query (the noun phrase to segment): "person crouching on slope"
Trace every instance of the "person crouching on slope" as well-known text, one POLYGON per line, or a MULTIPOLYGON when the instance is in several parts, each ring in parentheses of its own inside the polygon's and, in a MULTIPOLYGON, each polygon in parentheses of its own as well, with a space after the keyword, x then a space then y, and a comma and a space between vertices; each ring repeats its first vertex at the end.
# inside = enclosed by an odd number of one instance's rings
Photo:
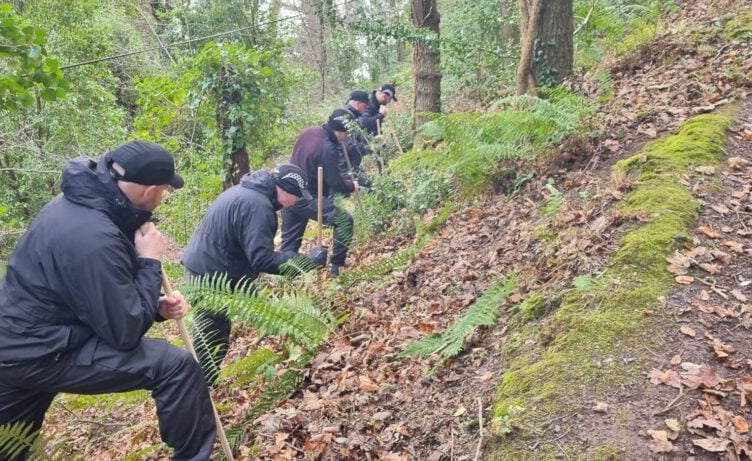
MULTIPOLYGON (((163 340, 143 337, 155 321, 183 318, 188 308, 183 295, 160 296, 162 281, 161 261, 167 243, 150 219, 168 187, 181 188, 184 180, 175 173, 173 156, 162 146, 143 141, 130 141, 103 155, 98 161, 82 157, 68 162, 62 174, 62 192, 40 211, 13 252, 0 286, 0 425, 29 422, 33 431, 40 429, 48 407, 58 393, 91 394, 116 393, 147 388, 155 400, 161 439, 174 450, 173 460, 210 460, 216 432, 208 386, 197 363, 188 352, 163 340)), ((24 452, 13 459, 26 459, 24 452)))
MULTIPOLYGON (((260 273, 279 274, 281 266, 291 259, 299 256, 309 260, 307 266, 326 264, 327 252, 325 247, 316 247, 306 256, 290 250, 275 251, 274 238, 278 227, 276 211, 296 206, 297 201, 312 199, 306 188, 306 174, 296 165, 283 164, 271 171, 261 170, 244 175, 238 184, 222 192, 213 203, 190 239, 182 258, 187 277, 214 276, 225 276, 232 287, 242 282, 255 280, 260 273)), ((225 313, 198 310, 195 318, 194 343, 198 358, 208 382, 217 385, 220 366, 227 352, 230 343, 231 321, 225 313)))
MULTIPOLYGON (((334 205, 334 194, 349 194, 360 189, 358 182, 354 180, 339 167, 340 157, 344 155, 341 147, 348 135, 347 123, 355 123, 353 114, 346 109, 340 108, 333 111, 326 124, 305 129, 299 136, 294 146, 290 162, 305 171, 308 191, 313 198, 318 196, 317 170, 319 166, 323 167, 323 224, 334 228, 333 246, 331 260, 331 274, 335 277, 339 275, 341 269, 345 264, 348 248, 352 240, 354 222, 352 216, 346 211, 334 205)), ((312 199, 301 199, 293 206, 282 211, 282 251, 298 251, 302 244, 302 240, 308 221, 317 219, 317 201, 312 199)))

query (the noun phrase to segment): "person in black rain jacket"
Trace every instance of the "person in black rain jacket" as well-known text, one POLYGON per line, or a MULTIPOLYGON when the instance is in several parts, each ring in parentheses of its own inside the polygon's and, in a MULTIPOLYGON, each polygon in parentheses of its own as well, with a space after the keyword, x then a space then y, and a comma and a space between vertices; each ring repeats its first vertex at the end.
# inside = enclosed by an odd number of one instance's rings
MULTIPOLYGON (((242 176, 240 183, 222 192, 213 203, 192 236, 183 254, 182 261, 188 277, 222 275, 233 287, 243 281, 254 281, 260 273, 279 274, 281 266, 289 260, 300 255, 295 251, 274 251, 274 238, 278 227, 276 211, 293 206, 301 198, 311 198, 306 189, 304 172, 298 166, 285 164, 271 171, 261 170, 242 176)), ((213 385, 217 384, 220 365, 228 350, 232 323, 225 313, 198 310, 195 320, 194 345, 206 378, 213 385)), ((312 263, 322 265, 326 264, 326 250, 316 247, 309 253, 308 258, 312 263)))
MULTIPOLYGON (((0 286, 0 425, 28 423, 37 431, 56 393, 97 394, 149 389, 155 399, 161 437, 174 451, 174 460, 208 460, 211 454, 216 431, 208 388, 197 363, 187 351, 161 340, 143 337, 155 321, 185 316, 187 304, 178 291, 169 297, 161 297, 161 258, 167 242, 150 220, 152 210, 158 206, 167 187, 182 187, 183 179, 175 173, 173 156, 161 146, 141 140, 124 143, 96 161, 84 158, 71 160, 63 171, 62 192, 41 210, 13 252, 0 286)), ((0 453, 0 460, 10 457, 0 453)), ((15 459, 25 459, 25 452, 15 459)))

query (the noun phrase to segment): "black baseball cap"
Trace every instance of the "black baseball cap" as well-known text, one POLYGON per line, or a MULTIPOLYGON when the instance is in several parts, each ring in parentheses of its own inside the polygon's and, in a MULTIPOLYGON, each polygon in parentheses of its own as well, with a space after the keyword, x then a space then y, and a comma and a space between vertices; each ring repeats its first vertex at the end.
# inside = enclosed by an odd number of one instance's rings
POLYGON ((396 93, 396 89, 394 85, 390 84, 384 84, 380 86, 380 91, 387 94, 396 102, 398 101, 396 93))
POLYGON ((312 200, 312 196, 308 191, 306 187, 305 172, 299 167, 292 164, 283 164, 276 167, 272 172, 276 185, 288 192, 301 198, 308 200, 312 200))
POLYGON ((136 140, 122 144, 112 151, 111 160, 122 167, 123 173, 117 173, 117 179, 143 185, 168 185, 174 188, 181 188, 184 184, 183 178, 175 172, 175 163, 172 154, 165 148, 158 144, 141 140, 136 140))
POLYGON ((367 92, 360 90, 356 90, 352 92, 351 93, 349 99, 350 100, 358 101, 361 102, 365 103, 369 103, 369 95, 367 92))

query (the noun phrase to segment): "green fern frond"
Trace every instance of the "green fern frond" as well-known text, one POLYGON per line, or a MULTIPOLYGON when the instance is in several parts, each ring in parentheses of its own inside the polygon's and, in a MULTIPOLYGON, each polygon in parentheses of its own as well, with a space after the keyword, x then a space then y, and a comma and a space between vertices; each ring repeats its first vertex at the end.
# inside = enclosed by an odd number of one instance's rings
POLYGON ((259 403, 252 408, 246 416, 246 420, 252 421, 257 417, 262 414, 269 411, 273 408, 281 401, 297 389, 299 385, 302 381, 302 377, 296 372, 291 370, 283 374, 279 381, 272 388, 267 390, 262 393, 259 399, 259 403))
POLYGON ((29 422, 18 422, 0 426, 0 458, 5 459, 12 459, 27 450, 28 459, 43 461, 79 461, 83 459, 80 456, 73 454, 72 450, 66 444, 53 445, 36 431, 32 431, 32 424, 29 422))
POLYGON ((405 266, 428 242, 428 238, 422 238, 417 241, 394 256, 385 259, 377 262, 366 267, 352 269, 340 275, 337 279, 337 283, 344 286, 351 286, 362 281, 371 280, 377 277, 390 272, 399 267, 405 266))
POLYGON ((231 379, 233 382, 233 386, 238 387, 243 386, 253 381, 260 375, 264 373, 265 368, 272 367, 279 361, 280 356, 272 350, 268 348, 260 348, 252 352, 248 355, 232 363, 220 373, 222 378, 231 379))
POLYGON ((33 431, 30 423, 19 422, 7 425, 0 426, 0 453, 11 459, 19 455, 26 449, 30 449, 33 445, 38 433, 33 431))
POLYGON ((496 278, 461 319, 441 335, 432 335, 421 339, 408 346, 400 355, 401 357, 418 356, 425 358, 437 353, 446 358, 454 357, 462 351, 465 339, 479 326, 491 326, 495 323, 499 313, 501 301, 505 299, 513 292, 515 285, 515 280, 514 276, 500 277, 496 278))
POLYGON ((597 107, 590 101, 561 89, 550 89, 541 89, 540 98, 524 95, 507 97, 497 103, 498 111, 485 113, 454 113, 435 118, 431 123, 430 129, 432 133, 442 135, 443 148, 423 151, 411 150, 388 165, 391 172, 421 171, 450 173, 464 190, 478 189, 493 172, 493 166, 508 159, 529 159, 549 146, 558 144, 567 136, 587 131, 587 120, 597 107))
MULTIPOLYGON (((237 450, 240 446, 245 432, 245 426, 239 426, 237 427, 232 427, 227 431, 226 436, 229 444, 233 450, 237 450)), ((215 456, 216 461, 222 461, 226 460, 223 452, 216 455, 215 456)))
POLYGON ((132 405, 140 405, 144 402, 151 401, 152 397, 150 392, 146 390, 136 390, 127 392, 117 393, 91 395, 75 394, 66 395, 60 399, 65 399, 67 408, 72 409, 85 409, 95 406, 109 411, 116 407, 132 405))
POLYGON ((314 304, 313 300, 304 293, 293 291, 278 293, 268 288, 259 289, 249 281, 239 282, 233 290, 225 275, 203 275, 184 282, 183 291, 199 310, 224 313, 231 320, 254 326, 260 335, 281 335, 307 350, 313 350, 324 341, 333 328, 334 320, 329 312, 324 311, 314 304))
POLYGON ((298 255, 284 262, 280 267, 280 274, 288 279, 297 277, 310 272, 316 268, 316 265, 308 258, 302 255, 298 255))
POLYGON ((157 452, 166 448, 166 445, 162 443, 155 444, 149 445, 136 451, 129 453, 122 461, 136 461, 144 459, 149 455, 153 455, 157 452))

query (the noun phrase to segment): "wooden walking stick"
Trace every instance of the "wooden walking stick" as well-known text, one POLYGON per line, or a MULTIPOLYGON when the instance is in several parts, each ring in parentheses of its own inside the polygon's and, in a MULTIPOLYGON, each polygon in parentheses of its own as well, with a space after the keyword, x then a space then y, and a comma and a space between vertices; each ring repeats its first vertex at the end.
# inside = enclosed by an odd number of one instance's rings
POLYGON ((323 222, 323 167, 319 166, 317 169, 317 187, 318 185, 317 194, 317 213, 318 227, 317 242, 317 246, 322 246, 323 222))
MULTIPOLYGON (((353 172, 352 165, 348 155, 346 147, 344 141, 340 141, 340 144, 343 151, 344 158, 345 158, 348 170, 352 174, 353 172)), ((362 214, 363 211, 361 201, 360 201, 357 189, 353 188, 353 195, 356 201, 356 203, 362 214)))
POLYGON ((398 139, 395 131, 392 127, 391 125, 384 124, 387 130, 390 134, 398 149, 401 155, 405 153, 404 152, 400 143, 398 139))
MULTIPOLYGON (((230 461, 234 461, 231 448, 225 433, 215 405, 210 394, 210 401, 214 416, 217 432, 226 460, 230 461)), ((190 336, 182 318, 174 319, 178 326, 181 338, 184 343, 186 348, 198 363, 198 358, 190 336)), ((162 285, 165 295, 171 296, 173 292, 168 278, 163 266, 162 269, 162 285)))

